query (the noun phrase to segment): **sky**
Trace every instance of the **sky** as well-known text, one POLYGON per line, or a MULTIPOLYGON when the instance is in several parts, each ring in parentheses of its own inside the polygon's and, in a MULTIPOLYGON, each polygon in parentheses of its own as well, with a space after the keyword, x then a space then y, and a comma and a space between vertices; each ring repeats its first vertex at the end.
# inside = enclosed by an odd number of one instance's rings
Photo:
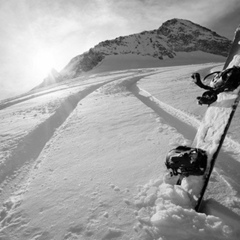
POLYGON ((39 84, 47 76, 49 71, 54 68, 58 71, 64 68, 72 58, 88 50, 102 41, 143 31, 156 29, 160 27, 162 23, 170 19, 175 18, 187 19, 210 29, 232 40, 234 31, 240 23, 240 0, 234 0, 128 0, 27 0, 0 0, 0 99, 10 97, 27 91, 39 84))

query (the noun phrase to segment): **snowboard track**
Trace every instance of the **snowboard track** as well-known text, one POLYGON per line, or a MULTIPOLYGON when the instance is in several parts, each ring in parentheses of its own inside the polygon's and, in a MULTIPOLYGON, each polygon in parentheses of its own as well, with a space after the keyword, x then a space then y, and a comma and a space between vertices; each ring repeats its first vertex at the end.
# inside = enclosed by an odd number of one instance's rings
POLYGON ((79 102, 90 94, 98 89, 104 85, 116 80, 116 79, 105 82, 92 85, 69 96, 65 99, 50 117, 43 122, 38 125, 30 132, 24 137, 20 140, 16 148, 12 153, 9 158, 5 160, 0 169, 0 184, 4 185, 4 181, 8 179, 8 180, 12 181, 21 172, 20 169, 24 168, 25 165, 31 165, 38 157, 47 143, 71 114, 77 106, 79 102))
MULTIPOLYGON (((22 144, 24 145, 18 146, 24 149, 18 149, 26 151, 27 157, 32 150, 31 147, 35 144, 31 141, 35 140, 37 144, 41 140, 41 146, 38 146, 38 148, 33 150, 32 159, 28 157, 29 161, 34 162, 38 157, 41 153, 43 149, 57 131, 67 120, 79 103, 82 100, 98 89, 107 84, 111 82, 117 80, 115 79, 110 81, 94 85, 92 85, 87 88, 69 96, 61 105, 51 117, 50 117, 44 122, 39 125, 23 139, 19 145, 22 144), (46 137, 44 134, 44 129, 48 133, 46 137), (44 139, 37 139, 42 137, 44 139)), ((187 123, 183 120, 179 119, 179 115, 176 114, 172 111, 168 111, 169 105, 167 108, 161 107, 161 102, 150 94, 147 96, 141 94, 141 92, 148 93, 139 87, 135 84, 145 76, 137 76, 135 77, 129 77, 124 80, 129 91, 138 99, 144 104, 151 109, 161 118, 164 123, 168 124, 170 119, 170 126, 174 127, 179 132, 185 137, 188 131, 184 132, 181 128, 179 124, 183 124, 186 129, 193 128, 191 131, 195 131, 192 125, 187 123)), ((79 229, 71 228, 68 235, 65 235, 64 239, 78 236, 73 234, 80 231, 79 229)), ((38 232, 37 233, 38 229, 36 229, 36 234, 33 238, 48 238, 47 232, 38 232)), ((147 235, 145 238, 148 239, 155 239, 154 235, 148 228, 144 228, 147 235)), ((6 217, 2 217, 1 221, 8 223, 5 219, 7 220, 8 216, 6 217)), ((150 226, 153 226, 148 222, 144 222, 142 223, 150 226)), ((113 235, 111 234, 105 236, 106 239, 113 235)), ((22 163, 22 165, 27 164, 27 160, 22 163)), ((116 238, 122 235, 116 233, 116 238)), ((228 156, 230 154, 224 153, 228 156)), ((235 217, 239 220, 238 216, 235 217)), ((24 156, 24 153, 20 153, 24 156)), ((177 109, 174 110, 178 111, 177 109)), ((1 177, 1 171, 0 174, 1 177)))
MULTIPOLYGON (((79 83, 70 85, 64 85, 62 84, 64 83, 60 84, 57 89, 55 89, 57 86, 54 85, 52 86, 48 89, 40 89, 37 91, 31 91, 25 94, 23 94, 17 97, 15 97, 1 101, 0 102, 0 110, 2 110, 9 107, 32 99, 53 93, 61 91, 68 89, 77 88, 79 88, 79 83), (53 89, 51 89, 52 87, 53 89)), ((98 84, 105 84, 109 82, 117 80, 123 78, 118 76, 111 80, 107 81, 102 81, 98 84)), ((89 85, 89 86, 94 84, 96 83, 84 83, 80 85, 82 86, 89 85)))
MULTIPOLYGON (((43 122, 38 125, 24 137, 20 140, 16 148, 0 167, 0 185, 2 188, 2 193, 0 199, 2 201, 7 198, 12 191, 14 191, 13 186, 19 185, 28 173, 33 165, 34 165, 39 156, 46 145, 57 131, 61 127, 77 106, 81 101, 89 95, 105 85, 116 81, 121 80, 125 83, 129 82, 136 82, 144 76, 152 75, 154 73, 143 73, 136 76, 124 76, 116 77, 110 80, 102 81, 97 84, 91 84, 85 88, 77 92, 72 94, 65 99, 55 111, 52 115, 43 122)), ((27 99, 21 99, 18 101, 17 99, 8 106, 7 103, 4 108, 9 107, 13 105, 39 96, 27 96, 27 99)), ((53 93, 53 92, 65 90, 65 88, 63 89, 54 90, 47 92, 39 94, 44 95, 53 93)), ((68 87, 71 88, 82 87, 82 85, 76 86, 77 85, 68 87)))
MULTIPOLYGON (((161 119, 165 123, 176 129, 177 132, 181 134, 186 138, 190 140, 194 138, 198 124, 198 120, 194 119, 191 115, 186 114, 162 102, 143 89, 139 88, 137 85, 138 81, 142 80, 146 76, 157 74, 157 71, 153 73, 136 74, 135 76, 122 77, 118 77, 111 80, 90 85, 84 89, 77 92, 71 95, 64 100, 54 114, 40 124, 21 140, 9 159, 8 158, 5 165, 0 168, 0 184, 4 183, 5 179, 10 179, 10 186, 8 181, 7 187, 11 186, 15 178, 22 173, 25 177, 27 173, 21 170, 26 166, 27 168, 36 162, 36 160, 46 145, 51 139, 57 130, 68 118, 77 106, 80 101, 101 87, 117 80, 121 80, 130 92, 145 105, 153 110, 161 119)), ((240 167, 240 163, 238 162, 228 153, 221 151, 219 155, 219 160, 216 167, 220 166, 222 180, 232 187, 239 185, 240 179, 240 175, 237 173, 228 178, 224 176, 230 171, 235 173, 240 167), (226 159, 228 160, 226 164, 226 159)), ((48 92, 43 94, 49 94, 56 91, 60 91, 65 89, 61 89, 48 92)))
MULTIPOLYGON (((138 87, 136 83, 129 86, 129 91, 144 104, 148 107, 152 109, 163 121, 163 122, 176 129, 176 131, 184 136, 187 140, 193 141, 198 127, 200 123, 200 121, 194 118, 194 116, 189 115, 162 102, 153 96, 145 90, 138 87)), ((238 169, 240 169, 240 162, 236 161, 236 159, 232 156, 232 152, 226 151, 221 150, 219 154, 218 161, 215 167, 215 171, 221 180, 228 188, 235 189, 239 189, 240 175, 238 169), (229 172, 233 173, 230 177, 228 173, 229 172)), ((224 141, 233 142, 233 140, 226 138, 224 141)), ((240 193, 235 192, 236 196, 240 199, 240 193)))
MULTIPOLYGON (((137 98, 144 104, 148 107, 152 109, 164 122, 165 123, 176 129, 178 133, 182 134, 183 136, 189 140, 193 140, 194 137, 196 133, 196 129, 192 126, 173 115, 170 111, 167 111, 162 108, 160 104, 161 102, 155 98, 149 93, 142 89, 141 89, 136 85, 132 85, 129 89, 134 95, 137 98), (145 92, 149 96, 145 96, 141 94, 141 92, 145 92)), ((176 111, 177 113, 177 108, 176 111)))

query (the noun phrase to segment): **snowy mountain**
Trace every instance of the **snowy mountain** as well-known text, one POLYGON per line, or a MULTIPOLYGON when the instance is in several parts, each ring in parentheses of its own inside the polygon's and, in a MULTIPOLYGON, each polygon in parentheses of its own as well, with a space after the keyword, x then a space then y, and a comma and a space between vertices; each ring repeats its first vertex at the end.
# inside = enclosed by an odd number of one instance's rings
POLYGON ((56 82, 56 79, 59 83, 62 79, 63 80, 61 75, 56 69, 52 69, 50 73, 48 75, 44 80, 41 85, 41 87, 45 87, 46 86, 51 85, 51 84, 56 82))
MULTIPOLYGON (((202 89, 196 87, 189 79, 193 72, 199 72, 203 75, 222 69, 223 63, 214 63, 194 64, 193 57, 195 52, 200 56, 199 52, 209 60, 210 53, 204 53, 200 50, 192 52, 177 52, 182 47, 174 41, 173 58, 164 55, 162 60, 149 55, 124 54, 110 55, 96 50, 99 45, 85 54, 86 61, 72 60, 68 67, 72 67, 72 74, 77 74, 88 69, 87 63, 93 63, 97 65, 90 73, 67 81, 62 81, 64 71, 59 73, 53 69, 45 81, 46 85, 58 80, 58 83, 47 88, 43 88, 0 102, 0 240, 73 240, 77 239, 96 240, 131 240, 176 240, 201 240, 205 239, 218 240, 240 240, 239 224, 240 220, 240 122, 240 108, 238 108, 219 155, 206 192, 202 212, 194 211, 189 192, 181 186, 166 181, 165 158, 170 149, 179 145, 191 145, 207 108, 196 104, 196 96, 202 95, 202 89), (136 57, 163 62, 169 61, 168 67, 143 68, 115 71, 112 59, 120 56, 131 61, 136 57), (98 72, 99 67, 109 64, 109 72, 98 72), (192 64, 183 66, 183 55, 192 64), (178 58, 181 66, 171 65, 178 58), (93 57, 94 61, 90 61, 87 54, 93 57)), ((203 36, 204 27, 200 32, 198 39, 212 39, 208 29, 203 36)), ((166 38, 174 35, 174 30, 168 33, 167 27, 161 30, 166 38)), ((221 118, 215 119, 217 124, 221 123, 221 118)), ((215 39, 224 39, 215 34, 215 39)), ((183 20, 177 20, 177 26, 183 20)))
POLYGON ((177 19, 174 19, 164 22, 161 27, 155 30, 149 31, 145 31, 140 33, 122 37, 122 36, 112 40, 107 40, 100 43, 86 52, 73 58, 65 68, 61 71, 62 79, 70 79, 79 76, 82 72, 86 72, 92 69, 108 56, 117 55, 124 55, 128 54, 151 57, 158 60, 173 59, 181 52, 187 52, 187 53, 199 51, 206 53, 223 56, 226 57, 231 44, 231 41, 206 28, 187 20, 177 19))

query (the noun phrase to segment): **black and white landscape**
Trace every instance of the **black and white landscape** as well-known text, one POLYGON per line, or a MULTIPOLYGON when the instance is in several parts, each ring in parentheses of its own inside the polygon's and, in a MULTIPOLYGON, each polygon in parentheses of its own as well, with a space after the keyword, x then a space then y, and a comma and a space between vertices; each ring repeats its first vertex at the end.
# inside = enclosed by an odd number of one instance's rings
POLYGON ((0 180, 1 185, 0 238, 4 240, 100 239, 104 240, 115 239, 239 239, 240 200, 239 196, 240 188, 240 135, 239 110, 236 114, 213 173, 206 194, 208 215, 196 212, 188 205, 187 194, 182 190, 162 184, 166 172, 164 163, 166 155, 171 148, 181 144, 191 144, 206 108, 196 104, 196 98, 203 92, 190 81, 192 72, 200 72, 204 75, 211 71, 222 69, 231 41, 205 28, 186 20, 174 19, 165 23, 157 30, 122 37, 100 43, 85 53, 77 56, 59 73, 54 71, 31 91, 20 96, 4 100, 0 104, 1 143, 0 180), (169 204, 163 205, 163 200, 169 204))

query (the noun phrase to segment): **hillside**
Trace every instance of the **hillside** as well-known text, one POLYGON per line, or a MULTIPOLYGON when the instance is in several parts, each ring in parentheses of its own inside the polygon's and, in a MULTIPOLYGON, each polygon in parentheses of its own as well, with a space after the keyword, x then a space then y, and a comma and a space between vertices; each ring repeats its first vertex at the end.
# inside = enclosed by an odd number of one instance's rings
POLYGON ((177 145, 189 145, 195 136, 202 114, 203 107, 196 104, 196 97, 203 91, 188 80, 192 72, 207 71, 220 64, 202 64, 148 69, 127 70, 94 75, 60 83, 50 89, 19 97, 6 103, 0 112, 1 131, 0 194, 0 240, 73 240, 77 239, 96 240, 131 240, 175 239, 180 240, 192 239, 197 240, 209 239, 214 240, 239 240, 240 204, 239 194, 240 190, 240 160, 240 151, 239 120, 240 112, 238 111, 229 132, 232 136, 227 138, 220 154, 207 191, 205 196, 208 201, 207 215, 190 209, 186 202, 186 191, 173 191, 173 187, 163 188, 162 185, 166 171, 165 161, 168 151, 177 145))
MULTIPOLYGON (((231 41, 206 28, 187 20, 177 19, 172 19, 162 24, 162 26, 155 30, 143 32, 126 36, 121 36, 115 39, 101 42, 86 52, 73 58, 61 72, 53 77, 52 75, 47 77, 41 85, 44 86, 51 84, 53 80, 58 81, 75 78, 81 74, 89 71, 105 61, 109 56, 114 61, 118 59, 117 65, 121 65, 122 59, 123 57, 127 63, 128 67, 134 68, 143 67, 146 62, 151 63, 153 67, 162 66, 164 61, 179 59, 175 65, 181 65, 181 58, 184 62, 184 58, 190 58, 187 64, 194 63, 191 58, 196 58, 196 52, 198 61, 195 63, 201 63, 214 61, 218 62, 223 61, 226 56, 231 45, 231 41), (183 60, 180 54, 185 54, 183 60), (139 61, 144 62, 145 63, 139 65, 139 61), (190 55, 186 55, 186 53, 193 53, 190 55), (127 61, 129 57, 131 60, 127 61), (122 57, 119 62, 120 56, 122 57)), ((151 64, 149 65, 145 67, 151 67, 151 64)))

